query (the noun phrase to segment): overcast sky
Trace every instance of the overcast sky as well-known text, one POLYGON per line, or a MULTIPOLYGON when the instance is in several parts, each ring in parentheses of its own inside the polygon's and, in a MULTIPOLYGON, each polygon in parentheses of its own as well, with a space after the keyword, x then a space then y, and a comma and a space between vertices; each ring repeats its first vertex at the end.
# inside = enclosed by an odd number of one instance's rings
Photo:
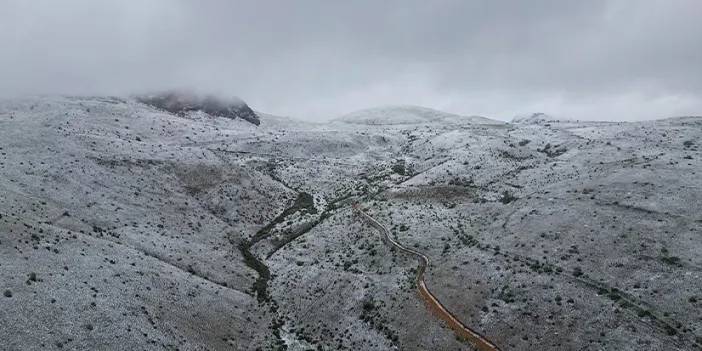
POLYGON ((323 120, 361 108, 383 105, 410 104, 431 107, 461 114, 476 114, 506 120, 523 113, 540 112, 580 119, 636 120, 682 115, 702 115, 702 0, 586 0, 521 1, 415 0, 387 1, 370 0, 190 1, 181 0, 113 1, 0 0, 0 96, 31 94, 125 94, 171 88, 192 88, 205 92, 239 96, 259 111, 302 118, 323 120))

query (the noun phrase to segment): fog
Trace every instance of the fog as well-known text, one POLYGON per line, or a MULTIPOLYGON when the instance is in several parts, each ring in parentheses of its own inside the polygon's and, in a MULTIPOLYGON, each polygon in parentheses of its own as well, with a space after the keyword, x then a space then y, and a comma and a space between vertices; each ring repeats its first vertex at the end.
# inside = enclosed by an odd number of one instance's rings
POLYGON ((695 0, 638 1, 485 1, 413 0, 391 1, 189 1, 175 0, 125 1, 0 1, 0 96, 9 97, 31 94, 122 95, 173 88, 188 89, 242 98, 258 111, 313 120, 324 120, 358 109, 381 105, 413 104, 459 113, 508 120, 517 114, 540 112, 577 119, 636 120, 702 114, 702 28, 699 24, 702 2, 695 0))

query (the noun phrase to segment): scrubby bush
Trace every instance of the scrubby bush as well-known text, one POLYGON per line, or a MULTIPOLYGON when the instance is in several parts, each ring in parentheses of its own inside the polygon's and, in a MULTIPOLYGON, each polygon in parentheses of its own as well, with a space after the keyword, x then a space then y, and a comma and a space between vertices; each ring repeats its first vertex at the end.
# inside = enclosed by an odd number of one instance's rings
POLYGON ((510 191, 504 190, 500 199, 500 200, 503 204, 507 204, 512 202, 518 199, 509 192, 510 191))

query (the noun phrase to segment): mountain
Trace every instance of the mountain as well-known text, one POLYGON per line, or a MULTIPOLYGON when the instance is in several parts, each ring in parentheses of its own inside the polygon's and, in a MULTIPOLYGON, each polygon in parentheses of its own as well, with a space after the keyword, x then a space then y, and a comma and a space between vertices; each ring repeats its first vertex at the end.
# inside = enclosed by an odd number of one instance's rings
POLYGON ((200 111, 212 116, 229 118, 233 119, 240 118, 245 120, 255 125, 259 125, 260 121, 255 112, 244 102, 238 98, 224 99, 209 95, 198 95, 192 92, 174 91, 139 96, 136 99, 141 102, 172 113, 182 114, 194 111, 200 111))
POLYGON ((495 124, 503 123, 478 116, 461 116, 432 109, 418 106, 386 106, 361 110, 347 114, 335 120, 337 121, 352 124, 375 125, 389 125, 418 124, 443 121, 458 123, 495 124))
POLYGON ((465 326, 502 350, 695 350, 700 348, 702 217, 702 117, 628 123, 579 122, 544 124, 461 123, 463 117, 413 107, 381 109, 354 116, 362 122, 307 123, 261 114, 259 126, 188 103, 143 103, 144 99, 112 97, 40 97, 0 101, 0 349, 15 350, 280 350, 464 350, 473 348, 457 322, 444 322, 448 312, 465 326), (423 290, 417 287, 418 274, 422 274, 423 290))
POLYGON ((566 118, 553 116, 540 112, 536 112, 538 113, 524 114, 515 116, 510 123, 519 124, 544 124, 548 123, 569 122, 573 122, 575 121, 566 118))

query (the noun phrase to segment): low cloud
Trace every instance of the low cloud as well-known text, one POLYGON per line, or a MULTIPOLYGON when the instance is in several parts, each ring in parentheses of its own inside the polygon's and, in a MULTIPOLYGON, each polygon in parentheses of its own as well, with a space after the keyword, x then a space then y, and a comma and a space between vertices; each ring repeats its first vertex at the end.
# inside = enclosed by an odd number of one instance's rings
POLYGON ((587 1, 471 2, 455 0, 425 1, 418 0, 333 2, 320 0, 286 1, 212 1, 154 0, 146 2, 110 1, 32 1, 11 0, 0 3, 0 96, 31 94, 127 94, 153 90, 188 87, 211 93, 239 96, 260 111, 320 120, 373 105, 416 104, 469 115, 476 114, 507 120, 515 114, 539 111, 581 119, 637 120, 682 115, 702 114, 702 27, 697 23, 702 4, 695 0, 644 1, 602 0, 587 1))

